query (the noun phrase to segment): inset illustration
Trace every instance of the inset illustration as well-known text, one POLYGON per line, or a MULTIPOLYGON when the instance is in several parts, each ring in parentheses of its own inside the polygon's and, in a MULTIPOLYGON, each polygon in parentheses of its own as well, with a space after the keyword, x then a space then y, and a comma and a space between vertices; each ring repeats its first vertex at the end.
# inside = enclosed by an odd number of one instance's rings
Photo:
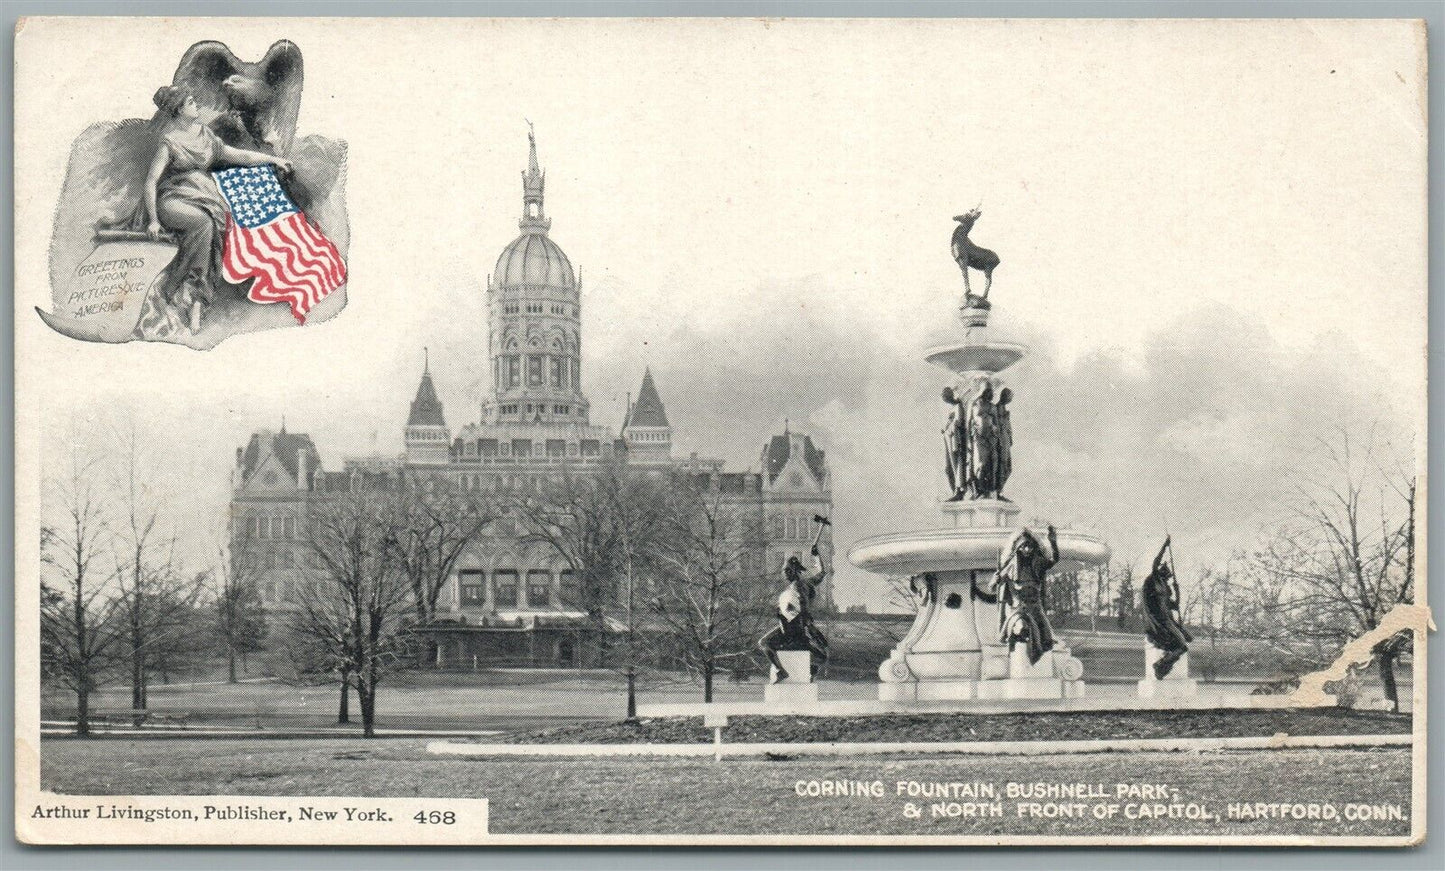
POLYGON ((162 341, 207 350, 234 334, 325 321, 345 307, 346 256, 349 234, 344 196, 346 142, 317 135, 295 138, 304 80, 301 50, 288 40, 275 43, 258 63, 241 62, 222 42, 208 41, 193 45, 181 59, 171 83, 155 91, 153 117, 95 124, 75 140, 57 209, 50 254, 53 311, 36 310, 49 326, 72 338, 95 342, 162 341))

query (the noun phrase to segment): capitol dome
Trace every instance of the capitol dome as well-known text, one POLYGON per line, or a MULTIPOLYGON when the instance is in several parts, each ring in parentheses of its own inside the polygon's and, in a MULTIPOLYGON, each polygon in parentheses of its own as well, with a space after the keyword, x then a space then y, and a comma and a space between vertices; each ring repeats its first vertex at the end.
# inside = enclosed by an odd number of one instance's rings
POLYGON ((500 286, 543 286, 572 289, 576 287, 573 267, 563 250, 543 232, 525 232, 504 248, 497 262, 493 275, 493 281, 500 286))

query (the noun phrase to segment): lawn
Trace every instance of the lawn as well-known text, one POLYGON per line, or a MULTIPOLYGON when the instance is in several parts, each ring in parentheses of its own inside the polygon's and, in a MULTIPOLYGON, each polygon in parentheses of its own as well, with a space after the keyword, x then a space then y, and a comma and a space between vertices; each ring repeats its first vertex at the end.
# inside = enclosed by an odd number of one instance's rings
POLYGON ((43 741, 43 787, 71 794, 209 794, 464 797, 490 799, 493 833, 759 834, 1048 835, 1407 835, 1411 775, 1409 749, 1102 754, 1030 757, 908 757, 711 760, 611 758, 585 759, 439 757, 426 754, 423 741, 227 739, 207 740, 88 739, 43 741), (1045 819, 1019 817, 1015 801, 1003 797, 1009 781, 1103 784, 1111 793, 1118 783, 1167 785, 1184 802, 1208 807, 1220 819, 1202 822, 1180 819, 1132 820, 1123 818, 1045 819), (899 781, 986 783, 999 792, 1002 818, 932 817, 928 799, 913 799, 924 811, 920 818, 905 817, 906 796, 896 795, 899 781), (1228 820, 1230 802, 1300 802, 1394 804, 1406 811, 1404 821, 1228 820), (809 781, 880 781, 883 796, 808 797, 809 781))
MULTIPOLYGON (((1012 741, 1271 736, 1281 732, 1292 735, 1411 734, 1411 715, 1335 708, 1268 709, 1096 710, 973 715, 965 714, 904 714, 845 717, 751 716, 731 717, 723 738, 731 742, 972 741, 1012 741)), ((489 739, 521 743, 711 743, 712 730, 703 726, 701 717, 647 719, 636 722, 590 722, 530 731, 518 731, 489 739)))

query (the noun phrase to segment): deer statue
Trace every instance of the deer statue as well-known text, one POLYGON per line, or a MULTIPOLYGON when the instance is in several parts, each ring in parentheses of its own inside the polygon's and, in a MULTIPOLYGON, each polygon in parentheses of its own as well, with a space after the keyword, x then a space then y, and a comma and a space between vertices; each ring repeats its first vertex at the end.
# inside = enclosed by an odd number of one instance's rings
POLYGON ((969 238, 969 234, 981 213, 980 208, 976 207, 964 214, 955 216, 954 220, 958 222, 951 239, 951 251, 962 272, 965 286, 965 307, 989 308, 988 296, 991 285, 993 270, 1000 264, 1000 259, 996 253, 973 243, 969 238), (982 270, 986 282, 982 296, 972 295, 969 277, 969 268, 982 270))

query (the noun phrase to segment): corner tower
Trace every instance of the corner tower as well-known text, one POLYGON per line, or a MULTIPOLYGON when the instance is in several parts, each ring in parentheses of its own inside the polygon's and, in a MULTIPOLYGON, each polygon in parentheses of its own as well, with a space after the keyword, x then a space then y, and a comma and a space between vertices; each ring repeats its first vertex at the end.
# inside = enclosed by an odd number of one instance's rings
POLYGON ((670 464, 672 460, 671 452, 672 430, 649 368, 645 372, 636 402, 630 406, 622 431, 627 448, 629 462, 635 464, 670 464))
POLYGON ((519 222, 521 234, 503 249, 487 285, 493 388, 482 409, 483 423, 532 422, 587 424, 590 405, 580 389, 580 282, 563 250, 548 236, 551 223, 544 210, 545 174, 539 167, 535 137, 529 123, 529 168, 523 172, 523 214, 519 222))
POLYGON ((450 458, 450 434, 445 419, 444 410, 435 390, 429 371, 429 355, 415 397, 411 403, 404 436, 406 460, 410 463, 421 464, 447 464, 450 458))

